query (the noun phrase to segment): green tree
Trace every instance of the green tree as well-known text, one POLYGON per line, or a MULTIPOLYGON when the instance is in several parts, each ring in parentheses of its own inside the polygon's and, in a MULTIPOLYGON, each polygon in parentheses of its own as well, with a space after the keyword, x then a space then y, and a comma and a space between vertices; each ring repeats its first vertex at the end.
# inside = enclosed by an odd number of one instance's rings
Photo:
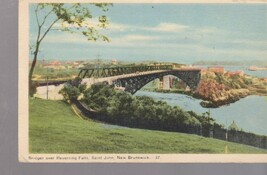
POLYGON ((230 130, 234 130, 238 131, 239 129, 236 123, 235 122, 234 120, 232 123, 228 128, 230 130))
POLYGON ((80 94, 80 92, 79 88, 75 87, 76 86, 65 85, 64 86, 59 92, 59 95, 60 93, 63 97, 65 101, 70 102, 73 100, 77 99, 80 94))
POLYGON ((33 94, 33 87, 32 78, 35 66, 38 58, 38 54, 40 50, 40 46, 43 40, 47 35, 55 26, 55 24, 60 24, 58 29, 55 30, 65 31, 73 33, 79 33, 85 36, 90 41, 98 41, 96 40, 110 41, 107 37, 99 33, 98 27, 99 29, 107 27, 108 23, 107 17, 104 15, 100 15, 98 18, 98 24, 92 25, 93 23, 91 22, 93 18, 89 9, 90 7, 95 6, 99 8, 102 12, 108 11, 108 9, 111 4, 105 3, 93 3, 89 4, 73 3, 37 3, 35 6, 35 16, 37 27, 37 34, 36 38, 35 43, 31 48, 33 49, 33 61, 30 69, 29 76, 29 84, 30 96, 34 95, 33 94))
POLYGON ((84 92, 86 88, 86 84, 81 84, 81 78, 77 77, 74 80, 70 81, 64 85, 64 86, 59 92, 63 97, 65 101, 70 102, 74 101, 72 100, 77 100, 80 95, 84 92))
POLYGON ((94 84, 84 92, 84 96, 82 100, 88 105, 89 105, 89 107, 99 111, 105 113, 109 104, 108 104, 111 99, 115 94, 115 91, 113 86, 108 85, 101 83, 98 83, 94 84))

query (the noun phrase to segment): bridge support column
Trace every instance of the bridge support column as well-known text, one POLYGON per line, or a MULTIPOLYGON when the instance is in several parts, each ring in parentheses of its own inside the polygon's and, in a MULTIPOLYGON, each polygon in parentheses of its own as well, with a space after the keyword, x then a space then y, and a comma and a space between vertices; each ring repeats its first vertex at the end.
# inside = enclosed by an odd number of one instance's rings
POLYGON ((170 90, 170 76, 164 76, 163 79, 163 90, 170 90))
POLYGON ((158 89, 163 89, 163 77, 160 77, 158 80, 158 89))
POLYGON ((163 76, 163 77, 159 79, 158 88, 161 89, 166 90, 170 90, 171 84, 171 79, 170 81, 171 78, 168 74, 167 76, 163 76))

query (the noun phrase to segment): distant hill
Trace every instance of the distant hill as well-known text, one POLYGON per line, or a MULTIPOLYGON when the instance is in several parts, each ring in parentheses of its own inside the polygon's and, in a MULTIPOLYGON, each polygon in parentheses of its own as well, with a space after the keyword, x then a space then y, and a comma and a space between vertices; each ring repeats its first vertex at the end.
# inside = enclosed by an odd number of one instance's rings
POLYGON ((199 65, 228 65, 245 66, 252 66, 250 65, 258 66, 262 66, 260 67, 264 66, 267 67, 267 60, 245 60, 243 61, 200 61, 194 62, 194 64, 199 65))

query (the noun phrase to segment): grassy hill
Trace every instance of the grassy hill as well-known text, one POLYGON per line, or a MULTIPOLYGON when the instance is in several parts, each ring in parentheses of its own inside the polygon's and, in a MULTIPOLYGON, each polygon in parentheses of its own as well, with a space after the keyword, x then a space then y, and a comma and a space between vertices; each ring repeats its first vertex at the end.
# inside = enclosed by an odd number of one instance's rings
POLYGON ((171 132, 154 131, 141 129, 135 129, 105 124, 90 120, 85 120, 79 117, 72 109, 69 105, 61 101, 54 101, 38 99, 30 99, 29 102, 30 106, 29 127, 29 147, 30 153, 224 153, 226 144, 228 147, 228 153, 267 153, 267 150, 264 150, 248 146, 214 139, 206 138, 195 135, 171 132))

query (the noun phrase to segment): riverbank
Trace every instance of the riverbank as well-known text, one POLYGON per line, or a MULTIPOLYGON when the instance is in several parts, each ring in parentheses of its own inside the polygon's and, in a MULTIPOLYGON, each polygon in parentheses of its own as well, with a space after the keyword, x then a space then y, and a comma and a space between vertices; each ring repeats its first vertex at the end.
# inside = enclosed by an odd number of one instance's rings
POLYGON ((172 93, 185 94, 197 99, 204 100, 200 103, 202 107, 209 108, 217 108, 221 106, 230 104, 235 102, 245 97, 252 95, 263 96, 267 96, 267 83, 266 78, 259 78, 248 75, 237 75, 231 76, 227 73, 220 73, 208 72, 202 76, 198 88, 194 91, 186 91, 184 85, 180 86, 173 87, 169 90, 157 89, 158 88, 150 89, 146 89, 144 90, 165 93, 172 93))
MULTIPOLYGON (((245 89, 240 89, 238 90, 231 90, 225 93, 220 95, 219 97, 215 97, 213 98, 209 101, 204 101, 200 102, 200 104, 202 107, 211 108, 216 108, 225 105, 233 103, 249 95, 249 90, 245 89)), ((195 95, 194 95, 195 97, 197 96, 195 95)), ((197 97, 200 98, 202 97, 197 97)))
POLYGON ((259 67, 255 66, 251 66, 247 69, 250 71, 254 71, 263 70, 267 70, 267 67, 259 67))
POLYGON ((226 92, 222 93, 218 96, 214 96, 211 98, 210 99, 196 93, 197 92, 186 91, 179 89, 164 90, 156 89, 144 89, 143 91, 153 92, 164 93, 173 93, 187 95, 193 98, 202 100, 200 103, 201 106, 205 108, 216 108, 233 103, 234 103, 237 101, 250 95, 265 96, 266 96, 266 93, 258 92, 254 89, 251 90, 247 89, 233 89, 226 92))
POLYGON ((204 75, 201 80, 198 87, 194 93, 193 92, 193 97, 204 100, 201 103, 202 107, 215 108, 235 102, 241 99, 250 95, 267 96, 267 85, 265 80, 258 78, 246 75, 242 76, 238 75, 230 77, 225 74, 214 74, 213 76, 209 75, 204 75))
POLYGON ((239 128, 242 128, 243 131, 247 131, 261 135, 267 135, 266 125, 267 117, 266 115, 267 111, 266 104, 267 106, 267 96, 262 96, 250 95, 230 105, 226 105, 216 108, 205 108, 200 105, 201 100, 192 97, 184 94, 172 93, 165 93, 146 91, 139 91, 134 95, 139 96, 148 96, 153 98, 156 100, 160 100, 164 101, 173 106, 178 106, 187 111, 193 111, 198 114, 209 112, 212 117, 216 120, 216 122, 225 126, 229 126, 231 122, 235 121, 239 128))
POLYGON ((230 91, 218 98, 216 98, 211 101, 203 101, 199 104, 203 107, 210 108, 217 108, 221 106, 230 104, 240 100, 241 99, 251 95, 262 96, 266 96, 267 94, 265 93, 251 92, 250 90, 246 89, 239 89, 237 90, 232 90, 230 91))

